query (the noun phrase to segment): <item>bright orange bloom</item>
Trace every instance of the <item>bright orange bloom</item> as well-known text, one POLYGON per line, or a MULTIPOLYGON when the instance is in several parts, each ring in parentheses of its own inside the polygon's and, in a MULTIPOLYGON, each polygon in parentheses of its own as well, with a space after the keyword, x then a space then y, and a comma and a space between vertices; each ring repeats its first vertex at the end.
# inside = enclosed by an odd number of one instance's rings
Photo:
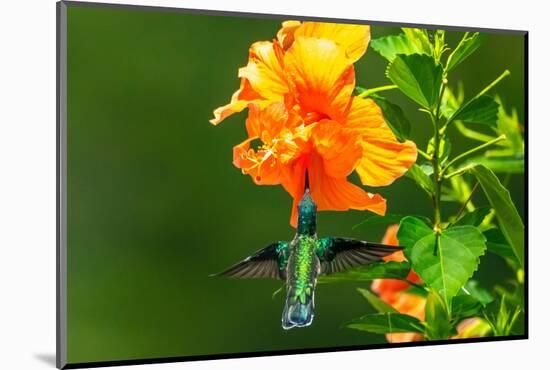
POLYGON ((411 142, 399 143, 384 121, 380 108, 371 100, 354 97, 355 79, 354 63, 365 53, 370 37, 370 26, 288 21, 283 23, 276 40, 255 42, 250 48, 248 65, 238 70, 242 85, 234 94, 230 103, 215 110, 211 123, 216 125, 230 115, 248 108, 250 113, 246 122, 248 139, 234 147, 233 163, 260 185, 272 185, 281 184, 294 200, 291 223, 296 224, 296 206, 304 191, 305 177, 308 172, 311 194, 320 210, 368 210, 380 214, 385 214, 386 202, 381 196, 369 193, 346 180, 354 170, 358 173, 362 183, 371 186, 386 186, 404 174, 416 160, 416 146, 411 142))

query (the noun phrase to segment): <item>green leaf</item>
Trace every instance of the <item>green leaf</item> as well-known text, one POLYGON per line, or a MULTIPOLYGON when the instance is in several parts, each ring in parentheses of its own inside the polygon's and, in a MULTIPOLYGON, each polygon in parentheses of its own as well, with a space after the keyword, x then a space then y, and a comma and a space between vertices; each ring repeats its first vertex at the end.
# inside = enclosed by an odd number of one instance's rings
POLYGON ((427 289, 425 288, 424 287, 411 285, 405 290, 404 291, 404 292, 422 297, 427 297, 428 293, 427 289))
POLYGON ((497 176, 489 169, 482 165, 478 165, 470 169, 470 172, 477 178, 487 197, 493 209, 495 209, 497 218, 499 222, 501 230, 509 244, 511 245, 516 256, 521 265, 524 266, 524 227, 523 222, 516 208, 511 199, 509 191, 501 184, 497 176))
POLYGON ((484 254, 486 248, 485 243, 485 238, 477 228, 472 226, 456 226, 444 230, 439 236, 434 231, 418 240, 408 252, 410 256, 411 265, 414 270, 430 288, 434 289, 444 300, 449 307, 451 307, 451 300, 471 277, 477 269, 479 262, 479 257, 484 254))
POLYGON ((440 109, 441 114, 448 120, 456 110, 462 105, 464 98, 464 91, 462 83, 459 83, 456 90, 456 95, 452 88, 446 85, 442 98, 440 109))
POLYGON ((348 322, 343 325, 345 327, 358 330, 366 331, 377 334, 400 333, 414 332, 419 333, 423 333, 424 330, 422 322, 416 318, 408 315, 396 313, 381 313, 377 314, 372 314, 366 315, 348 322))
POLYGON ((428 162, 422 162, 424 163, 420 163, 419 166, 422 170, 427 176, 431 176, 433 173, 433 167, 432 163, 428 162))
POLYGON ((519 158, 507 157, 494 157, 478 156, 472 158, 466 162, 468 166, 469 165, 475 165, 479 164, 484 166, 496 173, 506 173, 513 174, 517 173, 519 174, 524 173, 524 165, 525 163, 523 157, 519 158))
POLYGON ((494 301, 494 299, 490 292, 485 289, 486 288, 481 287, 478 281, 472 279, 467 282, 464 287, 468 295, 469 295, 475 299, 479 302, 484 306, 494 301))
POLYGON ((490 317, 486 313, 485 317, 492 329, 495 336, 510 336, 512 329, 522 310, 520 306, 515 305, 513 311, 511 311, 506 300, 506 296, 502 295, 498 309, 497 314, 490 317))
POLYGON ((434 107, 438 100, 442 81, 443 71, 441 65, 435 63, 434 59, 429 56, 422 54, 412 54, 410 55, 398 54, 385 72, 387 76, 403 93, 426 109, 430 109, 434 107))
POLYGON ((474 98, 463 105, 452 115, 449 121, 460 121, 468 123, 473 123, 487 125, 492 127, 496 127, 498 115, 499 105, 493 98, 487 95, 483 95, 474 98))
POLYGON ((429 339, 433 340, 442 339, 446 339, 451 335, 452 329, 445 303, 438 294, 432 291, 428 295, 425 307, 425 312, 426 334, 429 339))
POLYGON ((329 283, 347 281, 369 281, 380 278, 403 279, 405 280, 410 270, 410 266, 408 262, 387 261, 389 262, 380 262, 362 266, 350 270, 332 274, 320 276, 317 282, 324 283, 329 283))
POLYGON ((358 292, 370 303, 372 307, 380 313, 398 313, 398 311, 390 305, 383 301, 376 295, 370 291, 362 288, 357 288, 358 292))
POLYGON ((397 237, 400 245, 404 247, 404 252, 406 256, 410 257, 410 251, 417 241, 433 233, 433 229, 428 226, 422 219, 415 217, 411 216, 407 216, 401 220, 399 228, 398 227, 397 237))
POLYGON ((397 54, 411 55, 412 54, 432 54, 432 47, 427 34, 426 30, 403 28, 403 33, 396 35, 391 35, 378 38, 371 40, 370 45, 376 52, 389 61, 392 62, 397 54))
POLYGON ((376 52, 389 61, 392 62, 397 54, 403 54, 408 55, 412 54, 421 53, 421 49, 420 51, 415 44, 410 42, 410 41, 404 33, 400 33, 402 34, 386 36, 378 38, 371 40, 370 45, 376 52))
POLYGON ((368 216, 366 219, 355 225, 351 228, 354 230, 360 227, 362 228, 371 226, 384 225, 394 224, 398 224, 404 216, 400 215, 392 214, 387 213, 387 214, 383 216, 374 214, 368 216))
POLYGON ((483 307, 480 301, 473 296, 464 294, 465 295, 459 295, 454 297, 452 301, 452 315, 453 321, 457 322, 462 319, 478 315, 483 307))
POLYGON ((480 45, 482 41, 482 36, 478 31, 473 34, 466 32, 461 40, 457 46, 454 50, 449 56, 446 67, 447 72, 452 70, 474 52, 480 45))
POLYGON ((440 63, 441 57, 444 52, 448 50, 447 44, 445 42, 445 31, 443 30, 436 30, 433 35, 433 56, 435 60, 439 63, 440 63))
POLYGON ((380 96, 376 94, 371 94, 369 97, 374 100, 376 104, 380 107, 385 121, 392 131, 398 140, 398 141, 403 142, 407 140, 410 134, 411 125, 409 121, 405 115, 402 109, 397 105, 391 102, 385 98, 380 96))
POLYGON ((466 213, 456 221, 452 224, 456 226, 465 225, 479 226, 485 218, 491 211, 491 207, 479 207, 473 211, 466 213))
POLYGON ((402 28, 402 30, 411 44, 418 50, 420 54, 424 54, 431 55, 433 54, 433 47, 430 41, 427 29, 411 28, 402 28))
POLYGON ((517 112, 514 108, 509 116, 505 110, 499 97, 495 99, 500 106, 497 124, 497 132, 506 135, 507 139, 505 143, 511 150, 511 155, 515 157, 519 157, 523 158, 524 154, 524 140, 521 133, 522 129, 518 117, 517 112))
POLYGON ((413 164, 406 173, 405 176, 413 180, 424 190, 432 197, 434 190, 434 185, 432 179, 423 171, 421 167, 416 164, 413 164))
POLYGON ((511 259, 512 261, 519 262, 512 248, 501 231, 497 228, 493 228, 483 232, 483 233, 487 240, 487 248, 491 253, 496 254, 506 259, 511 259))

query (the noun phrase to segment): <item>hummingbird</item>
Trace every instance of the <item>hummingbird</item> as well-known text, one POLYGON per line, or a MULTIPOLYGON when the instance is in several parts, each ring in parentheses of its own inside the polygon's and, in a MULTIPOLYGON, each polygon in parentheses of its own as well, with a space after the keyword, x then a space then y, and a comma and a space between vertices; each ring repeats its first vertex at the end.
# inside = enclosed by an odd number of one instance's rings
POLYGON ((294 238, 290 241, 277 241, 260 250, 222 272, 214 275, 241 278, 272 278, 286 281, 286 299, 282 315, 282 328, 286 330, 296 327, 307 327, 313 322, 314 314, 314 296, 318 276, 331 274, 382 260, 382 258, 402 249, 401 247, 379 244, 350 238, 338 237, 330 237, 317 238, 317 206, 310 193, 306 172, 305 191, 298 205, 298 223, 294 238))

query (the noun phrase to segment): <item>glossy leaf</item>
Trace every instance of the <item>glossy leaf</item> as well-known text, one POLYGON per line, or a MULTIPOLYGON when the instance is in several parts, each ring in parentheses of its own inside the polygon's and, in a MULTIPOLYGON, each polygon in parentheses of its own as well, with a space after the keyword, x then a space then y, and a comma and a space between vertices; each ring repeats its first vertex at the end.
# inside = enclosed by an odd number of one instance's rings
POLYGON ((451 116, 450 121, 460 121, 468 123, 482 124, 487 126, 496 127, 498 116, 499 104, 491 97, 487 95, 482 95, 469 101, 463 105, 451 116))
POLYGON ((412 248, 416 243, 416 242, 429 235, 433 234, 433 229, 428 226, 422 219, 415 217, 411 216, 407 216, 401 220, 399 228, 397 233, 397 237, 400 245, 404 247, 404 252, 406 256, 410 257, 410 252, 412 248))
POLYGON ((443 70, 440 65, 435 63, 434 59, 427 55, 423 54, 412 54, 410 55, 398 54, 388 68, 386 72, 387 77, 407 96, 425 108, 430 109, 434 107, 437 102, 442 81, 443 70))
POLYGON ((478 32, 471 34, 467 31, 457 46, 449 56, 446 67, 447 72, 452 70, 469 56, 481 45, 482 39, 482 35, 478 32))
POLYGON ((425 307, 425 314, 426 334, 428 338, 432 340, 443 339, 447 339, 450 335, 453 329, 451 325, 445 303, 438 294, 432 291, 428 295, 425 307))
POLYGON ((517 262, 518 260, 512 248, 506 239, 504 235, 500 230, 496 228, 492 228, 483 232, 483 233, 487 240, 487 248, 491 253, 496 254, 506 259, 510 259, 513 261, 517 262))
POLYGON ((524 227, 523 222, 516 208, 511 199, 509 191, 501 184, 498 178, 493 172, 483 165, 477 165, 469 170, 476 177, 484 191, 493 209, 495 209, 497 218, 499 222, 500 228, 506 239, 511 246, 518 260, 523 267, 524 263, 524 227))
POLYGON ((497 336, 510 336, 512 329, 522 310, 519 306, 515 306, 509 307, 505 295, 502 295, 498 308, 498 312, 490 317, 486 316, 487 321, 491 327, 494 335, 497 336))
POLYGON ((471 296, 478 301, 484 306, 494 301, 494 298, 489 291, 482 287, 480 285, 478 281, 472 279, 468 281, 465 285, 464 289, 466 290, 467 294, 471 296))
POLYGON ((413 164, 406 173, 405 176, 415 181, 421 188, 427 192, 430 196, 433 195, 434 189, 434 185, 432 180, 417 164, 413 164))
POLYGON ((377 295, 366 289, 358 288, 358 292, 370 303, 372 307, 380 313, 398 313, 398 311, 390 305, 380 299, 377 295))
POLYGON ((477 228, 472 226, 456 226, 444 230, 439 236, 434 231, 418 240, 408 252, 410 256, 411 265, 414 270, 430 288, 434 289, 444 300, 449 307, 451 307, 451 300, 471 277, 479 265, 479 258, 486 251, 485 238, 477 228))
POLYGON ((397 313, 380 313, 376 314, 372 314, 366 315, 348 322, 343 325, 345 327, 358 330, 366 331, 377 334, 402 333, 412 332, 423 333, 424 330, 422 322, 413 316, 397 313))
POLYGON ((396 55, 399 54, 409 55, 411 54, 422 53, 414 43, 411 43, 407 36, 403 33, 396 35, 391 35, 378 38, 371 40, 370 47, 383 57, 389 61, 393 61, 396 55))
POLYGON ((433 47, 430 41, 427 29, 413 28, 402 28, 403 33, 405 34, 412 45, 414 45, 417 50, 422 54, 433 55, 433 47))
POLYGON ((419 166, 422 170, 427 176, 431 176, 433 173, 433 167, 432 163, 428 162, 422 162, 424 163, 420 163, 419 166))
POLYGON ((505 110, 498 96, 496 100, 500 104, 497 123, 497 132, 501 134, 505 134, 507 139, 503 144, 505 144, 510 148, 512 157, 519 157, 523 158, 524 154, 524 141, 522 133, 522 126, 519 121, 517 111, 513 108, 511 114, 508 114, 505 110))
POLYGON ((464 294, 455 296, 452 301, 452 316, 453 320, 457 321, 466 318, 474 316, 479 314, 483 306, 479 300, 472 296, 464 294))
POLYGON ((398 141, 403 142, 409 138, 410 133, 411 125, 409 121, 405 115, 402 109, 397 105, 391 102, 385 98, 375 94, 368 96, 374 100, 376 104, 380 107, 386 123, 390 128, 398 141))
POLYGON ((496 173, 506 173, 513 174, 517 173, 519 174, 524 173, 525 162, 523 157, 519 158, 507 157, 491 157, 480 156, 469 159, 466 163, 469 165, 479 164, 484 166, 496 173))

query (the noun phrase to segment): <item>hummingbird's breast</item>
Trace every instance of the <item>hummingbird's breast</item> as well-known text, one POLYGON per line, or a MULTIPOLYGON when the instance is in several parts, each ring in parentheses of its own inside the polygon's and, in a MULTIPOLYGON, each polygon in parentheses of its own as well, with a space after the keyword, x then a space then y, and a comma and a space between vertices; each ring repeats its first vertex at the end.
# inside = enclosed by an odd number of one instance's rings
POLYGON ((289 257, 287 273, 287 283, 289 288, 293 289, 298 297, 304 295, 308 296, 312 294, 320 268, 320 262, 315 252, 318 241, 316 235, 301 235, 297 234, 291 245, 291 252, 289 257))

